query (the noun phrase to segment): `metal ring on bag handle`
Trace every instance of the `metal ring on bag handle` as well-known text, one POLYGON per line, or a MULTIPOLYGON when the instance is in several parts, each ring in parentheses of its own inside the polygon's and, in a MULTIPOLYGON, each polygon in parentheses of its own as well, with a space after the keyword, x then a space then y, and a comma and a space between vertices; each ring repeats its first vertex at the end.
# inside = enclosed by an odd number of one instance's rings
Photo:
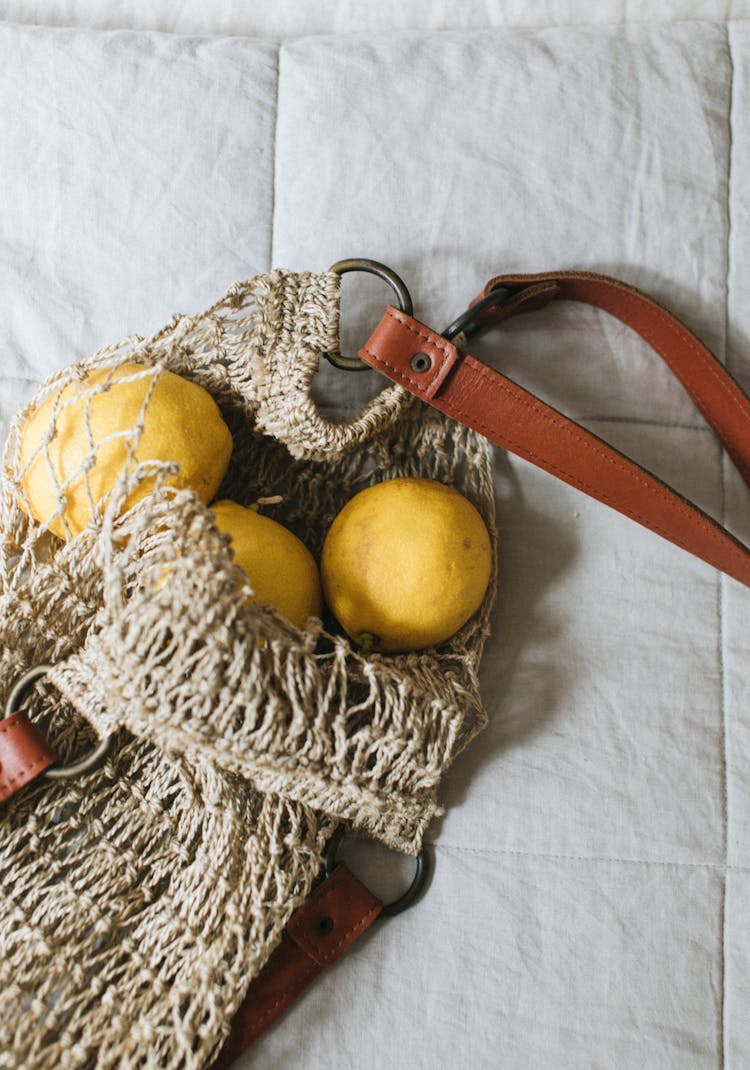
MULTIPOLYGON (((396 295, 401 310, 411 317, 413 310, 411 296, 404 282, 394 271, 384 264, 370 259, 352 258, 338 261, 330 267, 329 271, 339 275, 357 271, 373 274, 387 282, 396 295)), ((321 354, 332 364, 339 369, 351 371, 364 371, 371 370, 370 366, 357 357, 342 356, 339 352, 325 352, 321 354)))
MULTIPOLYGON (((380 912, 380 917, 392 917, 403 912, 414 904, 425 893, 432 871, 432 860, 426 848, 422 846, 415 860, 416 866, 414 876, 411 883, 404 893, 394 901, 385 904, 380 912)), ((325 873, 327 878, 331 875, 336 867, 338 850, 344 837, 344 830, 340 827, 327 843, 325 854, 325 873)))
POLYGON ((500 305, 510 296, 511 291, 505 287, 499 287, 483 297, 474 302, 467 310, 458 317, 442 332, 442 336, 450 341, 462 334, 467 341, 482 330, 482 324, 477 322, 477 317, 483 313, 500 305))
MULTIPOLYGON (((94 769, 104 760, 110 748, 113 737, 109 736, 103 738, 89 754, 77 762, 46 769, 42 774, 45 777, 56 780, 74 778, 94 769)), ((9 717, 18 710, 23 700, 34 683, 51 671, 52 666, 47 664, 34 667, 20 678, 11 691, 6 703, 5 712, 5 717, 9 717)))

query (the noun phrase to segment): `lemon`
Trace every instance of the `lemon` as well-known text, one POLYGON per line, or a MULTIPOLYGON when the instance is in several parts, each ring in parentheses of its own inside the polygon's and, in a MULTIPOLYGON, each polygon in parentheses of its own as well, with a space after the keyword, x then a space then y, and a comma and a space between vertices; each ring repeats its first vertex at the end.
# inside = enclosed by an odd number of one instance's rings
MULTIPOLYGON (((30 413, 21 431, 20 456, 23 489, 33 516, 60 537, 79 534, 92 518, 91 501, 97 511, 127 466, 132 431, 143 420, 143 428, 135 450, 135 463, 147 461, 177 461, 179 473, 167 481, 175 487, 192 489, 205 504, 214 497, 226 470, 232 450, 232 437, 212 396, 199 385, 168 371, 134 363, 127 363, 115 368, 96 368, 51 396, 30 413), (64 483, 65 510, 58 512, 58 490, 64 483), (84 465, 89 463, 87 491, 84 465)), ((130 494, 123 508, 128 509, 153 490, 153 479, 147 479, 130 494)))
POLYGON ((477 509, 457 491, 438 482, 417 478, 396 478, 369 487, 352 498, 335 518, 325 540, 321 560, 321 574, 325 599, 344 630, 356 642, 388 653, 415 650, 441 643, 454 634, 480 607, 491 575, 492 546, 486 527, 477 509))
POLYGON ((320 616, 322 609, 321 587, 318 567, 311 553, 291 531, 272 519, 232 501, 222 500, 211 505, 219 530, 231 536, 235 562, 247 575, 259 604, 273 606, 280 615, 301 629, 310 616, 320 616))

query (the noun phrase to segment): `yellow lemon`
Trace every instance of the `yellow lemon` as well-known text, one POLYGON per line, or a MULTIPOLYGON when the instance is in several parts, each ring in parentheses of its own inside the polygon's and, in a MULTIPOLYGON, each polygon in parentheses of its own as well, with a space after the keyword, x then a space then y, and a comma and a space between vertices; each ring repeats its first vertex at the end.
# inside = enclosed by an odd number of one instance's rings
POLYGON ((222 500, 211 505, 219 530, 231 536, 235 562, 246 572, 258 603, 273 606, 280 615, 301 629, 310 616, 320 616, 322 608, 321 588, 318 567, 311 553, 295 535, 281 524, 255 511, 228 500, 222 500))
MULTIPOLYGON (((46 399, 28 417, 21 431, 20 458, 22 469, 29 464, 21 480, 33 516, 61 537, 78 534, 92 519, 91 501, 99 509, 127 465, 132 430, 144 423, 135 451, 134 462, 175 461, 180 472, 168 482, 175 487, 192 489, 205 504, 216 494, 227 467, 232 449, 232 437, 212 396, 199 385, 168 371, 128 362, 116 368, 97 368, 46 399), (66 482, 64 520, 60 514, 50 520, 57 509, 57 490, 66 482), (83 466, 88 464, 88 491, 83 466)), ((125 501, 125 510, 150 493, 154 480, 145 480, 125 501)))
POLYGON ((417 478, 396 478, 369 487, 352 498, 336 516, 326 538, 320 560, 324 597, 342 627, 354 641, 388 653, 415 650, 443 642, 455 633, 481 605, 490 578, 492 550, 487 528, 475 507, 462 494, 438 482, 417 478))

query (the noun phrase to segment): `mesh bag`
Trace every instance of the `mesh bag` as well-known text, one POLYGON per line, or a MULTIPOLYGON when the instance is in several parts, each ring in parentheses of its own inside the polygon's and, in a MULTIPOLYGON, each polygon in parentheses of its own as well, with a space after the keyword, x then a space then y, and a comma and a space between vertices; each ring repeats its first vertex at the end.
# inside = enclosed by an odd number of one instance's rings
MULTIPOLYGON (((485 723, 476 674, 494 592, 494 574, 481 609, 452 640, 419 653, 363 657, 330 619, 310 620, 303 632, 249 598, 252 582, 234 566, 228 540, 196 495, 168 484, 173 466, 135 461, 143 412, 126 435, 127 457, 114 490, 84 532, 64 542, 30 519, 24 503, 20 413, 6 444, 0 520, 0 655, 6 692, 20 675, 40 663, 52 668, 27 701, 30 715, 64 761, 82 755, 100 735, 114 737, 108 758, 98 770, 71 782, 37 780, 0 808, 0 1066, 4 1068, 204 1067, 221 1047, 238 1004, 318 876, 326 843, 342 823, 401 852, 417 854, 428 822, 438 812, 437 789, 442 772, 485 723), (139 485, 150 491, 134 508, 123 508, 139 485)), ((53 426, 65 387, 94 365, 109 370, 134 362, 155 379, 166 368, 209 390, 233 434, 234 451, 219 495, 248 505, 262 496, 281 495, 272 513, 318 556, 329 524, 345 502, 367 485, 397 476, 422 476, 453 485, 477 506, 496 546, 492 484, 487 441, 392 385, 352 419, 336 424, 322 418, 309 391, 322 352, 338 349, 339 276, 273 272, 236 285, 211 309, 195 317, 176 317, 151 339, 130 339, 50 378, 31 404, 52 398, 53 426)), ((98 445, 77 474, 85 481, 98 445)))

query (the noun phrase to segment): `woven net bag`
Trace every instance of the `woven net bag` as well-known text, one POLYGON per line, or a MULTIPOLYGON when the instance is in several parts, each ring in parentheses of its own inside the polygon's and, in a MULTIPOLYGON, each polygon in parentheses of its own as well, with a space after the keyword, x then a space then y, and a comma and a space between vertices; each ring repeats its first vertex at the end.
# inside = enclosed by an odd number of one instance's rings
MULTIPOLYGON (((494 591, 494 575, 482 608, 456 636, 438 648, 398 656, 360 655, 331 620, 311 620, 303 632, 249 598, 251 583, 233 564, 229 541, 194 494, 169 487, 170 465, 135 463, 140 423, 129 434, 129 461, 104 509, 84 532, 64 543, 28 518, 23 502, 19 415, 5 449, 0 524, 0 675, 6 694, 19 676, 40 663, 53 666, 28 699, 28 713, 65 762, 86 753, 100 735, 114 737, 108 758, 97 771, 67 782, 38 779, 0 808, 0 1068, 205 1067, 215 1057, 245 992, 319 875, 326 842, 344 824, 397 850, 415 855, 437 806, 437 788, 442 772, 485 723, 476 676, 494 591), (121 507, 136 484, 148 478, 154 491, 126 513, 121 507)), ((271 515, 297 534, 317 558, 331 520, 348 499, 369 484, 398 476, 422 476, 453 485, 478 507, 495 541, 492 481, 486 440, 391 386, 343 424, 323 420, 309 392, 322 352, 338 349, 339 276, 275 272, 234 285, 212 309, 193 317, 176 317, 151 339, 130 339, 50 378, 30 404, 55 396, 93 365, 115 369, 126 362, 167 369, 198 383, 212 393, 233 435, 234 451, 219 495, 248 505, 263 496, 283 496, 271 515)))

